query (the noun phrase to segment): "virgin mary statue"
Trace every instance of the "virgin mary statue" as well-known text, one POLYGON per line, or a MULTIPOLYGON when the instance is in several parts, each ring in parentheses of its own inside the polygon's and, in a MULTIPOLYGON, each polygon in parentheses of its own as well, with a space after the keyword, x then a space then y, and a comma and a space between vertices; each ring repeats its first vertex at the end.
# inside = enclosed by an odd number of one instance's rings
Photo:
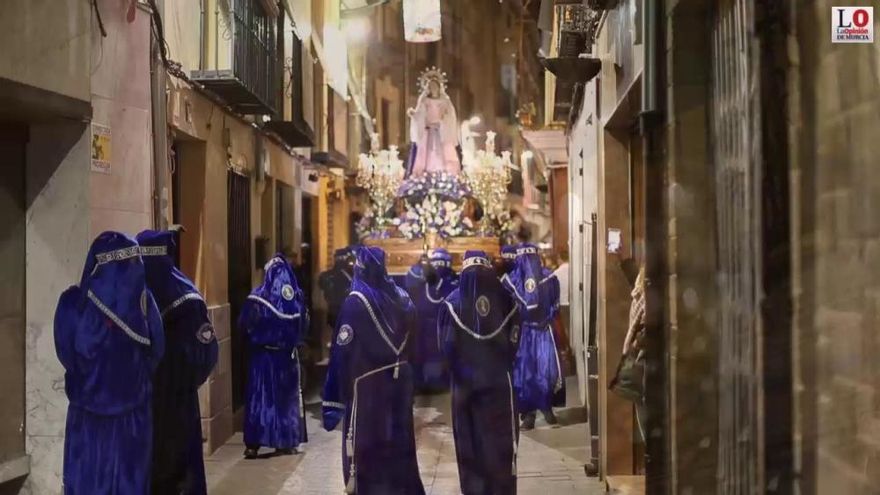
POLYGON ((446 91, 445 74, 433 67, 422 73, 419 82, 421 92, 416 107, 409 109, 411 146, 407 169, 407 177, 417 177, 432 173, 445 172, 457 176, 461 170, 461 162, 458 150, 460 139, 456 111, 446 91))

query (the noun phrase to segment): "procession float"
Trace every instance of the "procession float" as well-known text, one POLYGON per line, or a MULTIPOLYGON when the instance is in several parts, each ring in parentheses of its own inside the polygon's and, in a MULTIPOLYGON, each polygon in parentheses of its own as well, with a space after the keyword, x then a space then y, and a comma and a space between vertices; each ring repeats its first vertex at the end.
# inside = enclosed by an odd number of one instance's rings
POLYGON ((459 122, 453 103, 446 92, 446 75, 434 67, 423 72, 419 79, 420 94, 416 107, 408 111, 410 122, 410 151, 405 162, 396 146, 380 149, 378 135, 373 135, 371 151, 360 155, 357 170, 356 184, 366 190, 371 204, 357 227, 363 244, 380 246, 386 251, 389 273, 403 273, 429 250, 444 247, 452 253, 455 265, 459 267, 464 252, 473 249, 482 250, 493 256, 499 253, 500 239, 509 234, 511 223, 507 194, 512 165, 510 152, 496 153, 495 132, 486 132, 484 149, 477 149, 469 121, 459 122))

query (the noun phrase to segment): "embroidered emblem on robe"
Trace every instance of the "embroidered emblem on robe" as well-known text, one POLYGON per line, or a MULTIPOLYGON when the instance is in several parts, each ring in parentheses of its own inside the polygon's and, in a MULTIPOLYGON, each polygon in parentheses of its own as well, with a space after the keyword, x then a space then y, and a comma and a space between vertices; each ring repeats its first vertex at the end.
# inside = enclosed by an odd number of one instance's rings
POLYGON ((533 293, 536 289, 537 284, 534 278, 530 278, 525 282, 524 286, 527 293, 533 293))
POLYGON ((353 332, 352 327, 346 324, 340 327, 337 336, 336 343, 339 345, 346 345, 352 341, 353 337, 353 332))
POLYGON ((199 341, 203 344, 208 344, 212 342, 215 338, 215 334, 212 324, 206 323, 198 330, 196 336, 199 341))
POLYGON ((284 285, 282 288, 282 296, 285 300, 289 301, 293 300, 294 296, 294 291, 292 286, 288 284, 289 285, 284 285))
POLYGON ((488 298, 484 295, 476 299, 475 308, 476 310, 481 317, 486 317, 489 313, 491 309, 491 305, 488 298))

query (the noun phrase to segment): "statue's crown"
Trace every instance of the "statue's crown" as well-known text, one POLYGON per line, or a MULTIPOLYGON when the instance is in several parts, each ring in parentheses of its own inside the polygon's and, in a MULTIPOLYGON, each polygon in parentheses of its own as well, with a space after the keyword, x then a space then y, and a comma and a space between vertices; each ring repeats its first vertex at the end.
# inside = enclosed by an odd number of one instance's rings
POLYGON ((429 85, 432 82, 437 82, 439 85, 442 93, 446 93, 447 87, 447 74, 434 66, 424 69, 419 78, 418 83, 420 91, 424 92, 428 91, 429 85))

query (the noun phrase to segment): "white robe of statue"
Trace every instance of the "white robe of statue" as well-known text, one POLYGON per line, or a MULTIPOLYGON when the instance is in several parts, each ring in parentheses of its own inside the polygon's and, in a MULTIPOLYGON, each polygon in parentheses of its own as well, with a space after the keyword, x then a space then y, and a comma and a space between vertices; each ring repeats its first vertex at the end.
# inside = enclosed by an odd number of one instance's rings
POLYGON ((456 111, 448 95, 440 89, 439 83, 431 82, 428 89, 420 95, 416 108, 410 110, 410 137, 415 146, 415 158, 410 176, 416 177, 435 172, 446 172, 457 176, 462 169, 457 150, 459 143, 459 129, 456 111))

